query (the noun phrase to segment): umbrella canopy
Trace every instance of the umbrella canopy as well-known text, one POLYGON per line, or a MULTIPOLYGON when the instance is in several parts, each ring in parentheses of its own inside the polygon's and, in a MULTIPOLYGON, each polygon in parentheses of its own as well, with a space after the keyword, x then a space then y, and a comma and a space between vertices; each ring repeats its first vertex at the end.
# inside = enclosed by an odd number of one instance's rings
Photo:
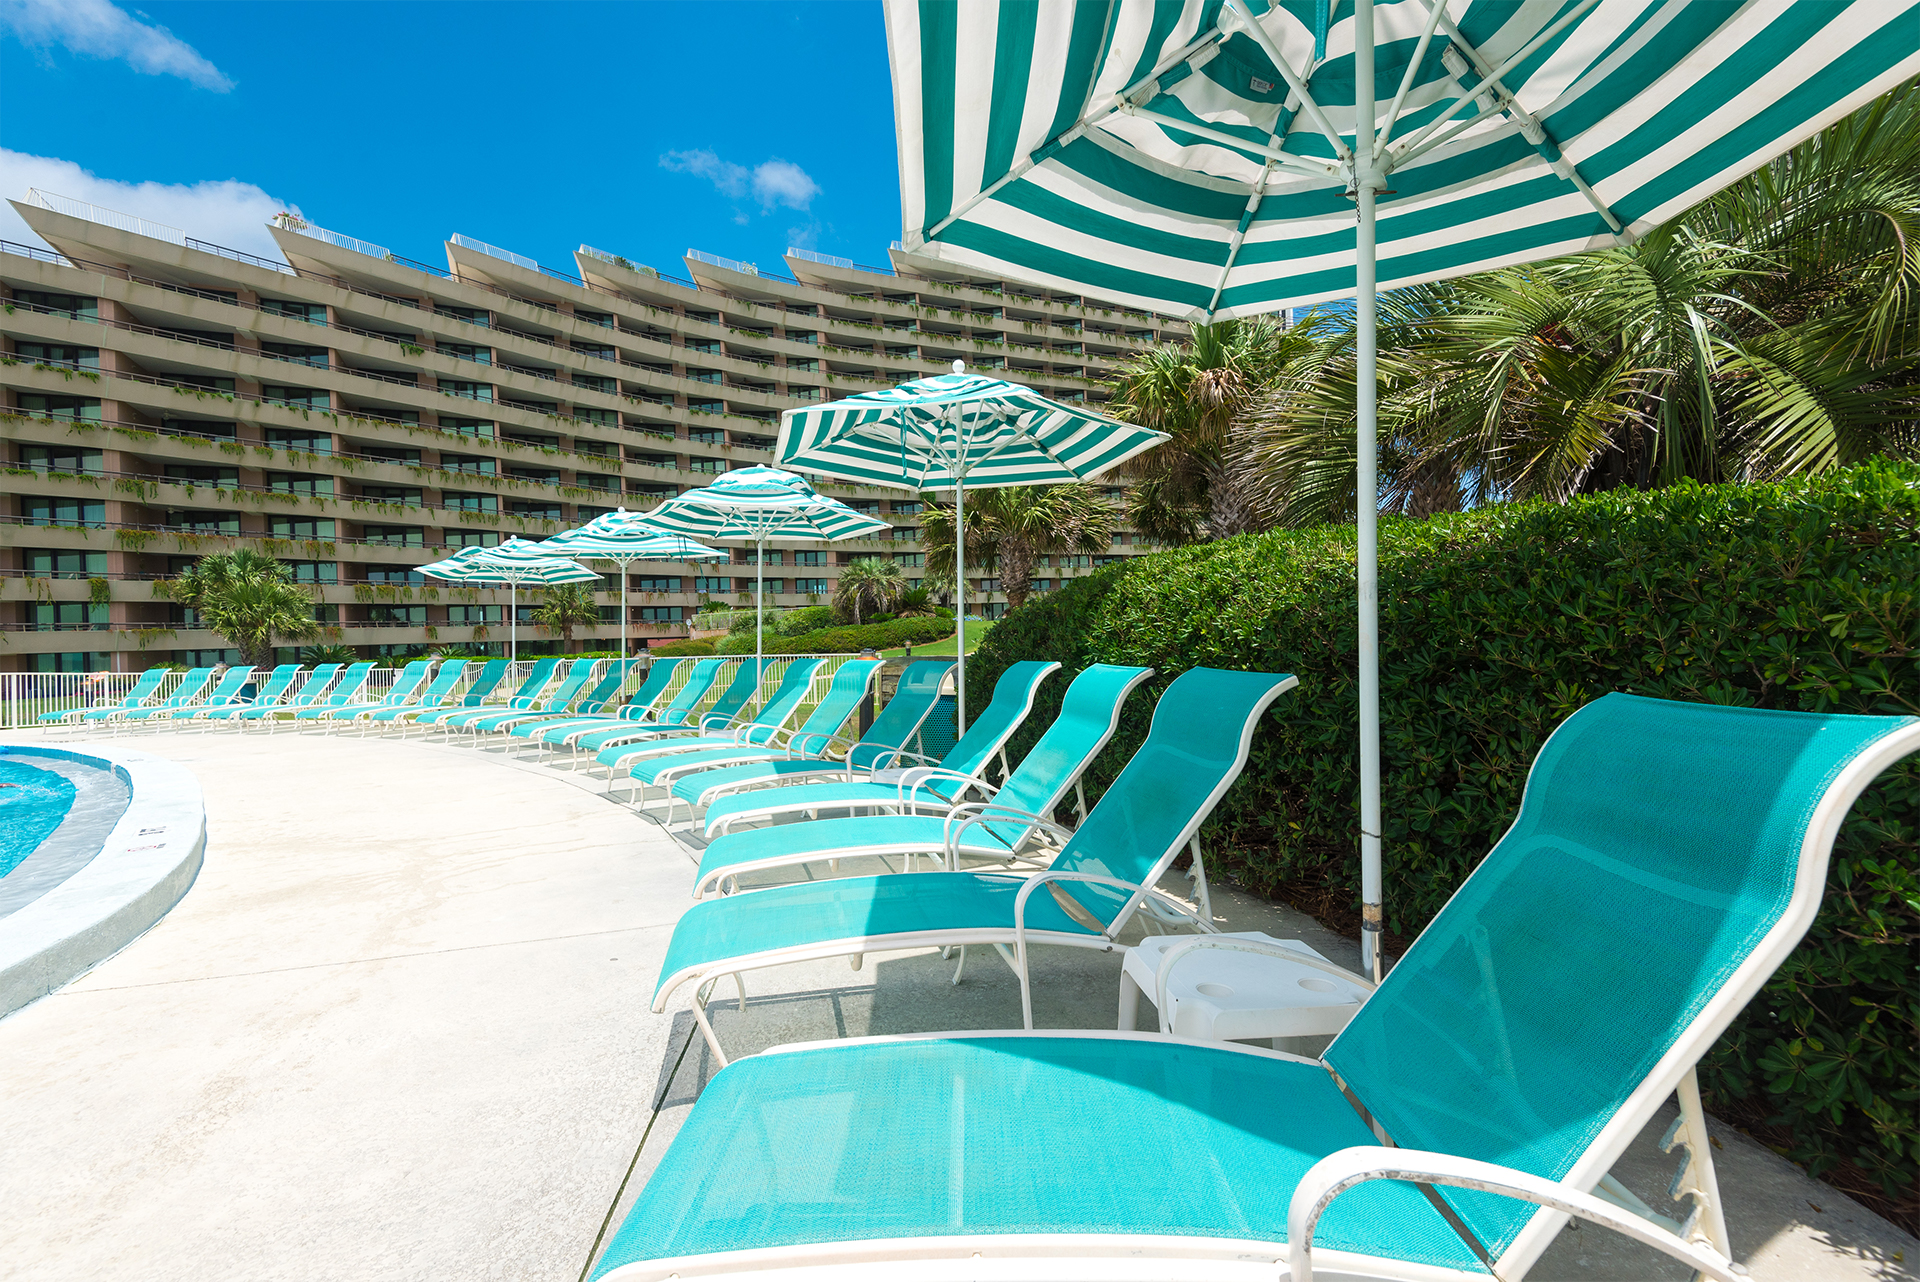
POLYGON ((952 6, 947 0, 890 0, 886 7, 900 149, 905 249, 920 256, 1195 319, 1228 318, 1353 296, 1355 288, 1357 178, 1378 179, 1379 284, 1383 289, 1603 246, 1658 225, 1920 71, 1920 17, 1912 0, 1671 4, 1671 0, 1424 1, 1366 6, 1372 39, 1360 39, 1361 6, 1324 0, 1224 0, 952 6), (1355 80, 1359 71, 1371 71, 1376 134, 1356 152, 1355 80), (1353 55, 1362 42, 1377 50, 1363 69, 1353 55))
MULTIPOLYGON (((1374 0, 1067 0, 1051 6, 887 0, 907 251, 966 271, 1027 280, 1200 320, 1232 318, 1351 296, 1356 299, 1357 494, 1377 494, 1377 290, 1629 242, 1920 72, 1920 0, 1680 4, 1664 0, 1402 0, 1375 8, 1374 0)), ((1378 977, 1382 916, 1376 507, 1362 501, 1357 521, 1359 776, 1364 958, 1378 977)))
POLYGON ((1167 440, 1167 435, 1049 400, 1026 386, 965 371, 964 362, 956 361, 952 372, 814 407, 786 410, 776 449, 776 460, 833 476, 914 490, 952 488, 955 493, 955 556, 957 644, 957 731, 965 733, 965 616, 964 495, 965 489, 1063 483, 1089 479, 1167 440))
POLYGON ((681 535, 668 533, 641 523, 641 515, 620 508, 591 519, 586 525, 554 535, 536 545, 550 554, 580 560, 603 560, 616 562, 621 570, 620 652, 624 660, 627 654, 627 566, 635 560, 669 561, 728 560, 728 554, 702 545, 681 535))
POLYGON ((860 514, 839 501, 817 493, 803 477, 776 468, 756 466, 730 471, 709 485, 671 498, 636 519, 660 531, 700 538, 753 540, 756 545, 756 663, 764 673, 763 646, 764 610, 764 545, 768 539, 837 541, 876 535, 891 529, 889 523, 860 514))
POLYGON ((596 581, 601 577, 569 560, 541 552, 537 543, 511 537, 499 546, 491 548, 469 547, 441 561, 418 567, 419 573, 449 581, 480 585, 506 584, 509 588, 510 661, 517 661, 517 587, 523 583, 550 585, 596 581))

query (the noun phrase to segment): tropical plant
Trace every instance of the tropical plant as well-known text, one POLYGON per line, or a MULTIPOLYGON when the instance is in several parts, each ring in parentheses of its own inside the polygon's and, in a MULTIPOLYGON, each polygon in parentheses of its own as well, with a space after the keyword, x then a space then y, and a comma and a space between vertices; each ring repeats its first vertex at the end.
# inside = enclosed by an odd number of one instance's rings
POLYGON ((300 659, 302 663, 312 666, 318 666, 324 664, 351 664, 359 661, 360 657, 354 646, 339 644, 324 644, 305 647, 300 651, 300 659))
POLYGON ((1268 522, 1246 493, 1244 480, 1233 465, 1232 428, 1249 403, 1318 342, 1319 327, 1313 324, 1288 328, 1268 317, 1195 325, 1190 343, 1158 345, 1138 353, 1120 365, 1108 409, 1118 417, 1169 434, 1169 441, 1125 463, 1116 474, 1132 479, 1129 522, 1156 542, 1175 545, 1203 538, 1221 538, 1265 528, 1268 522))
MULTIPOLYGON (((1043 555, 1055 553, 1091 554, 1110 547, 1116 511, 1096 487, 1081 482, 1068 485, 998 488, 981 491, 967 500, 965 542, 969 566, 996 571, 1010 610, 1020 608, 1030 594, 1033 573, 1043 555)), ((953 523, 952 508, 929 502, 922 521, 929 576, 950 583, 954 576, 953 523)))
POLYGON ((895 600, 893 608, 895 614, 900 617, 931 616, 935 614, 937 608, 932 590, 925 586, 905 589, 895 600))
POLYGON ((533 620, 544 632, 561 634, 563 651, 571 651, 574 628, 598 623, 599 609, 589 588, 583 584, 563 584, 545 587, 541 604, 533 611, 533 620))
POLYGON ((900 566, 894 561, 884 558, 861 558, 843 568, 835 584, 834 607, 836 614, 849 618, 856 627, 862 623, 863 615, 890 611, 900 593, 906 591, 906 583, 900 566))
POLYGON ((242 653, 243 661, 257 667, 271 666, 275 648, 282 641, 302 641, 319 635, 312 595, 294 584, 291 569, 273 557, 247 549, 203 557, 164 585, 166 594, 197 614, 200 623, 225 638, 242 653))
MULTIPOLYGON (((1402 291, 1382 300, 1379 383, 1382 507, 1415 515, 1507 499, 1552 498, 1625 486, 1647 489, 1681 480, 1764 480, 1827 471, 1877 454, 1920 454, 1920 93, 1908 86, 1848 118, 1633 244, 1402 291)), ((1354 354, 1351 318, 1322 326, 1314 348, 1245 413, 1235 436, 1240 480, 1277 522, 1294 525, 1344 517, 1353 510, 1354 354)))

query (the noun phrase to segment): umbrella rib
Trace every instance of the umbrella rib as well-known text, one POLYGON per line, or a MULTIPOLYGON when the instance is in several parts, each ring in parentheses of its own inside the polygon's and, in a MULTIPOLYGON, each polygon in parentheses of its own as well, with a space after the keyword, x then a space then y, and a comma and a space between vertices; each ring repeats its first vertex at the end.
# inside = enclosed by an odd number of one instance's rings
POLYGON ((1429 3, 1428 19, 1414 53, 1407 66, 1397 93, 1375 142, 1372 153, 1375 164, 1378 165, 1390 140, 1393 128, 1419 69, 1424 60, 1435 30, 1445 11, 1445 2, 1429 3))
MULTIPOLYGON (((1354 156, 1340 133, 1331 123, 1310 92, 1306 81, 1292 68, 1270 36, 1247 6, 1247 0, 1229 0, 1221 12, 1222 20, 1232 13, 1235 28, 1245 29, 1261 47, 1287 84, 1300 98, 1302 107, 1332 145, 1341 162, 1350 164, 1354 156)), ((1227 31, 1227 26, 1223 20, 1220 30, 1227 31)))
POLYGON ((1288 152, 1280 147, 1250 141, 1204 124, 1184 120, 1129 103, 1124 103, 1117 109, 1123 114, 1218 142, 1230 147, 1261 155, 1270 163, 1313 177, 1323 179, 1337 175, 1341 171, 1338 165, 1322 161, 1315 161, 1288 152))

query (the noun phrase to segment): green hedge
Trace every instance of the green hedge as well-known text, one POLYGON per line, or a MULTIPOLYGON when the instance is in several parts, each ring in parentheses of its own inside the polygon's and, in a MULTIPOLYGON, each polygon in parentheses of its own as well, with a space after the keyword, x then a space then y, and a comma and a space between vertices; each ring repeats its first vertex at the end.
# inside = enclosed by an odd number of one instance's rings
POLYGON ((715 653, 716 648, 714 642, 703 640, 679 640, 649 647, 649 654, 658 657, 682 657, 709 656, 715 653))
MULTIPOLYGON (((1773 708, 1912 714, 1920 711, 1920 467, 1877 462, 1805 483, 1611 493, 1567 503, 1500 506, 1426 521, 1385 521, 1380 539, 1386 904, 1391 932, 1410 937, 1428 920, 1512 820, 1530 762, 1549 731, 1579 706, 1609 691, 1773 708)), ((1355 578, 1350 526, 1237 538, 1120 563, 1007 615, 968 664, 969 698, 982 707, 1002 669, 1020 658, 1059 659, 1071 672, 1092 661, 1153 664, 1157 687, 1191 665, 1296 672, 1301 684, 1267 716, 1244 775, 1209 824, 1212 857, 1248 888, 1349 914, 1357 904, 1355 578)), ((1920 942, 1920 762, 1908 759, 1867 791, 1840 836, 1821 914, 1807 939, 1725 1036, 1703 1069, 1719 1111, 1772 1136, 1795 1159, 1871 1197, 1880 1192, 1909 1206, 1920 1155, 1920 1059, 1913 1042, 1920 1001, 1913 957, 1920 942)), ((1144 735, 1154 698, 1142 692, 1088 782, 1102 789, 1144 735)), ((1066 681, 1049 682, 1015 749, 1022 752, 1056 711, 1066 681)))
POLYGON ((768 641, 765 652, 780 654, 825 654, 854 653, 867 648, 878 650, 928 643, 952 636, 955 630, 951 620, 932 618, 907 618, 877 624, 828 628, 768 641))

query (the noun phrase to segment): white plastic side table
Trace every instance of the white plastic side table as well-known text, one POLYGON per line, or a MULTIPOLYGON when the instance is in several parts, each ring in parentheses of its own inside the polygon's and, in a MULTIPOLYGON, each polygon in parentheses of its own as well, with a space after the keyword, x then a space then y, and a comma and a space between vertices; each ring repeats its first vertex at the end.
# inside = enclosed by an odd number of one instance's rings
POLYGON ((1124 961, 1119 999, 1119 1029, 1129 1032, 1136 1027, 1139 999, 1144 991, 1152 1000, 1165 984, 1160 1020, 1162 1032, 1196 1040, 1221 1041, 1271 1039, 1276 1050, 1288 1039, 1338 1034, 1373 989, 1367 981, 1338 967, 1300 940, 1279 940, 1257 932, 1227 934, 1150 936, 1128 951, 1124 961), (1170 951, 1175 953, 1162 981, 1162 969, 1170 951))

